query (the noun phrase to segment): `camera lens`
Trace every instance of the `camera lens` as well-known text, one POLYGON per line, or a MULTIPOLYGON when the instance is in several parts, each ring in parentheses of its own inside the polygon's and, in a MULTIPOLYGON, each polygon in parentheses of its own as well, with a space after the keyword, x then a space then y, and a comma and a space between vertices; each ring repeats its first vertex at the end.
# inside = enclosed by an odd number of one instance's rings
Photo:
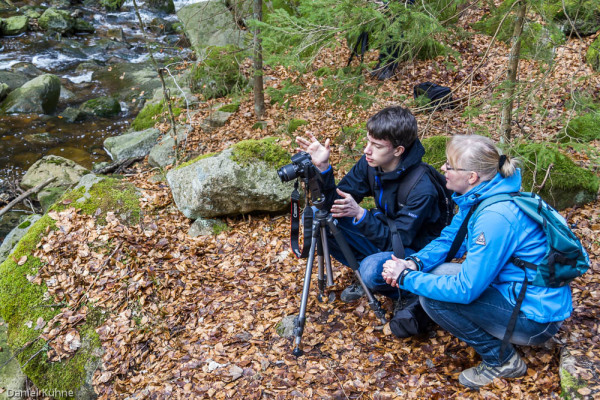
POLYGON ((277 169, 277 173, 282 182, 286 182, 290 181, 294 179, 299 175, 297 175, 298 167, 294 164, 289 164, 282 167, 278 170, 277 169))

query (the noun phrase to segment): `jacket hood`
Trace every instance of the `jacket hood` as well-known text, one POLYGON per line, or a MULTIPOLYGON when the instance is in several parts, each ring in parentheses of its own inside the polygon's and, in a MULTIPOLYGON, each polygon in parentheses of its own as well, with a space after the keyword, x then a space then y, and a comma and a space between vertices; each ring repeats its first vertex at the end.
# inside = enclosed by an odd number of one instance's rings
POLYGON ((521 170, 517 169, 513 175, 505 178, 498 172, 490 181, 483 182, 466 193, 462 195, 455 194, 452 196, 456 204, 461 208, 467 208, 472 206, 476 201, 480 201, 493 195, 504 193, 511 193, 518 192, 521 187, 521 170))

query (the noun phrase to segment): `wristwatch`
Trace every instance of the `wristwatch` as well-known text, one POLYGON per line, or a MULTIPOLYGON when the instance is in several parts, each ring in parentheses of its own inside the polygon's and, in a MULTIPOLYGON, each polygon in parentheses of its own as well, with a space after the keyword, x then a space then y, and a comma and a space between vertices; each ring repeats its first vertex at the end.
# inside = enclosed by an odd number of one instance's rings
POLYGON ((401 286, 404 284, 404 280, 407 274, 414 270, 411 269, 409 268, 405 268, 399 275, 398 280, 399 286, 401 286))

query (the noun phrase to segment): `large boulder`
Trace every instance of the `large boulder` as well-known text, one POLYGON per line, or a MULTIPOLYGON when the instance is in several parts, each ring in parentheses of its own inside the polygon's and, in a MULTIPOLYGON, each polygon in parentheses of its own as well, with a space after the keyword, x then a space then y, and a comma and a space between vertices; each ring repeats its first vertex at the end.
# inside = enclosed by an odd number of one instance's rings
POLYGON ((33 79, 29 81, 19 88, 12 91, 0 106, 0 114, 17 113, 28 113, 49 114, 55 111, 59 99, 61 87, 60 79, 56 76, 51 74, 45 74, 33 79))
POLYGON ((42 15, 38 20, 38 24, 43 30, 63 34, 70 32, 74 29, 75 25, 75 19, 71 16, 69 12, 65 10, 59 10, 55 8, 48 8, 42 15))
POLYGON ((247 80, 245 76, 240 72, 240 66, 244 56, 238 47, 231 45, 221 47, 215 46, 208 47, 205 51, 204 59, 192 68, 190 79, 190 87, 192 92, 202 94, 206 99, 223 97, 229 94, 236 87, 240 87, 246 84, 247 80))
POLYGON ((37 161, 31 166, 21 181, 21 187, 24 189, 32 188, 52 177, 56 177, 55 180, 45 187, 46 189, 56 187, 66 188, 74 184, 77 184, 82 177, 90 172, 88 170, 71 160, 58 156, 52 155, 48 155, 37 161))
POLYGON ((177 13, 178 18, 183 23, 185 33, 197 54, 203 54, 203 49, 209 46, 221 46, 234 45, 240 48, 244 48, 245 39, 247 32, 241 30, 234 19, 232 14, 223 1, 215 0, 207 1, 191 4, 181 8, 177 13))
POLYGON ((131 158, 135 158, 148 155, 152 148, 155 146, 160 135, 160 131, 154 128, 150 128, 143 131, 134 132, 114 137, 110 137, 104 141, 104 147, 114 161, 119 161, 131 158))
POLYGON ((289 197, 293 187, 290 183, 282 184, 276 172, 277 168, 289 162, 289 155, 272 141, 245 141, 214 156, 203 156, 167 173, 167 177, 176 205, 185 216, 192 219, 204 218, 245 213, 256 211, 279 212, 287 210, 289 206, 289 197), (255 158, 246 151, 248 148, 259 149, 262 153, 255 153, 255 158))
POLYGON ((15 16, 8 18, 4 20, 5 24, 2 28, 2 34, 5 36, 14 36, 19 35, 27 31, 28 27, 29 17, 22 15, 18 15, 20 16, 15 16))

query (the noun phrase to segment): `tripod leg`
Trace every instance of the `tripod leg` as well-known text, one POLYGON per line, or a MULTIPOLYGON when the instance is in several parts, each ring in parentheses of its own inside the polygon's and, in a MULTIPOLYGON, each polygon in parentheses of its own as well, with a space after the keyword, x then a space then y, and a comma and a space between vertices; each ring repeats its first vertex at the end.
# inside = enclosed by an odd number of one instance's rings
POLYGON ((299 314, 294 327, 295 347, 292 354, 298 357, 304 354, 300 348, 300 344, 306 320, 306 310, 310 287, 310 283, 315 254, 315 250, 317 246, 318 226, 318 222, 315 221, 313 228, 313 233, 311 241, 311 245, 306 266, 304 282, 299 314))
POLYGON ((385 313, 381 307, 381 305, 373 295, 370 290, 365 284, 358 270, 359 269, 359 265, 353 253, 343 235, 333 221, 333 217, 328 214, 326 221, 332 233, 347 261, 351 269, 353 270, 358 281, 362 287, 367 297, 369 305, 381 322, 383 324, 387 323, 387 319, 385 317, 385 313))
POLYGON ((320 230, 321 240, 317 240, 317 249, 318 271, 317 275, 318 295, 317 297, 319 302, 322 302, 324 293, 325 285, 324 259, 324 250, 323 241, 327 239, 324 236, 324 230, 322 227, 320 230))
POLYGON ((327 286, 334 286, 333 278, 333 274, 331 264, 331 257, 329 251, 329 247, 327 241, 326 228, 324 225, 321 229, 321 239, 323 250, 325 260, 326 270, 327 286))

